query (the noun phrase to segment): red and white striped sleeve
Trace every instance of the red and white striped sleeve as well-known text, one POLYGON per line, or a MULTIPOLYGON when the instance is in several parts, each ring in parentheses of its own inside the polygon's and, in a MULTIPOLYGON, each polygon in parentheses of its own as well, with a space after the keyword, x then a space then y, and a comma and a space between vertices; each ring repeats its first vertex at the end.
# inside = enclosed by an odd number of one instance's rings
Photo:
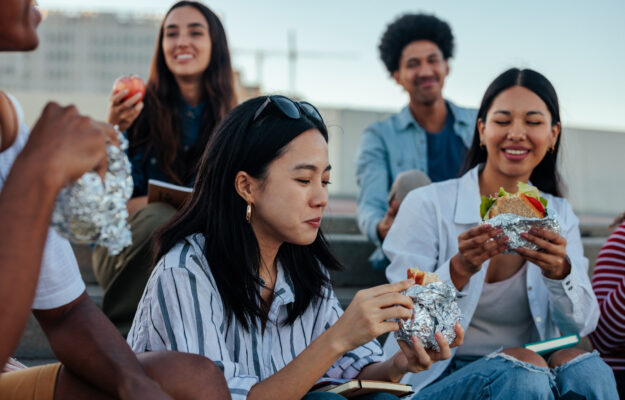
POLYGON ((617 369, 625 369, 625 222, 623 222, 611 235, 603 246, 598 256, 593 275, 592 286, 599 304, 601 314, 597 328, 590 336, 593 345, 602 355, 608 364, 617 369))

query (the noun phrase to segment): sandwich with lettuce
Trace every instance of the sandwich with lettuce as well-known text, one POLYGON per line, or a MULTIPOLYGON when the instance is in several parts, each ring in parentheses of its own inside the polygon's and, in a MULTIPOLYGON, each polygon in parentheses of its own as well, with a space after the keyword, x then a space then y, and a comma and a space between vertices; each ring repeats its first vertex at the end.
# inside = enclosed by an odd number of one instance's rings
POLYGON ((546 217, 546 212, 547 200, 541 196, 538 189, 531 185, 522 182, 518 182, 518 190, 516 194, 512 194, 507 192, 501 187, 496 197, 490 197, 482 196, 482 200, 480 208, 480 213, 482 220, 487 220, 501 214, 511 213, 528 218, 542 218, 546 217))

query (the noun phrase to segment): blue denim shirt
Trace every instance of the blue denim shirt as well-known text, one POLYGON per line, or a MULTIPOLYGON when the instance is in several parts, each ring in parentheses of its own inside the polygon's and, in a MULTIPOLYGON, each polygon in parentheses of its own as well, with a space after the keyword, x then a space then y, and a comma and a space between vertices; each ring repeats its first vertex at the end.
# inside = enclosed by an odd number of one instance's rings
MULTIPOLYGON (((154 179, 172 183, 167 175, 159 168, 156 156, 153 152, 147 155, 143 151, 128 157, 131 164, 133 182, 134 184, 133 198, 147 195, 148 179, 154 179)), ((191 106, 181 99, 180 100, 178 109, 182 131, 181 143, 185 154, 195 142, 198 137, 201 126, 202 116, 205 106, 205 102, 202 102, 195 106, 191 106)), ((188 182, 184 182, 189 187, 193 186, 195 178, 188 182)))
MULTIPOLYGON (((383 219, 388 207, 387 201, 390 189, 398 174, 407 170, 419 170, 428 173, 427 145, 426 132, 413 117, 407 105, 402 111, 383 121, 375 122, 365 130, 358 150, 356 162, 356 179, 359 187, 357 216, 360 229, 378 247, 369 259, 375 269, 384 268, 388 263, 381 249, 381 242, 377 232, 377 225, 383 219)), ((477 113, 475 109, 462 108, 446 100, 447 106, 454 118, 453 130, 462 140, 468 149, 473 139, 477 113)))

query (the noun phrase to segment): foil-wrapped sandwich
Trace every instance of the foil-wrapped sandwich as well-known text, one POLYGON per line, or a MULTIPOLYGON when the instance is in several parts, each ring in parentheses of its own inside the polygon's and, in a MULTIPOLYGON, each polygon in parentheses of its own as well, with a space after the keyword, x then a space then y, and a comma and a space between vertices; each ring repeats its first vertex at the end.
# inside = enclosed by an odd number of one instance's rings
POLYGON ((133 188, 130 163, 124 152, 128 145, 127 141, 116 127, 120 144, 119 148, 113 145, 107 145, 107 169, 104 181, 94 172, 88 172, 75 182, 62 189, 57 198, 52 217, 52 226, 63 236, 72 242, 86 244, 95 244, 106 247, 111 255, 116 255, 131 243, 131 236, 130 227, 127 221, 128 215, 126 204, 132 194, 133 188))
POLYGON ((521 233, 527 233, 532 227, 543 228, 559 233, 560 227, 554 211, 547 208, 547 200, 541 196, 537 188, 519 181, 517 194, 510 194, 501 187, 496 197, 489 197, 483 196, 480 208, 480 214, 484 222, 494 227, 500 227, 503 231, 503 235, 507 235, 509 239, 507 253, 513 253, 515 248, 524 247, 534 250, 539 250, 538 246, 521 237, 521 233))
POLYGON ((451 285, 440 281, 435 273, 421 271, 417 268, 409 268, 407 272, 408 279, 415 280, 415 285, 407 289, 402 293, 412 298, 413 304, 412 317, 407 320, 398 320, 400 328, 394 335, 399 340, 403 340, 409 343, 412 336, 417 336, 425 348, 441 351, 434 335, 437 332, 441 332, 450 344, 456 339, 455 326, 461 317, 461 312, 456 300, 458 291, 451 285))

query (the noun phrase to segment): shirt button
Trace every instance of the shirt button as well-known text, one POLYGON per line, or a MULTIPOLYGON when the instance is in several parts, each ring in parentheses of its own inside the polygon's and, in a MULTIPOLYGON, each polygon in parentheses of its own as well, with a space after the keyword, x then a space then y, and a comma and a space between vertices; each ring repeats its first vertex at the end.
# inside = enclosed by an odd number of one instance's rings
POLYGON ((532 290, 532 286, 528 286, 527 290, 530 291, 532 290))
POLYGON ((540 323, 542 322, 542 318, 540 317, 536 317, 536 320, 535 318, 536 323, 540 323))
POLYGON ((156 157, 155 159, 154 157, 150 159, 151 164, 154 165, 157 163, 156 157))

